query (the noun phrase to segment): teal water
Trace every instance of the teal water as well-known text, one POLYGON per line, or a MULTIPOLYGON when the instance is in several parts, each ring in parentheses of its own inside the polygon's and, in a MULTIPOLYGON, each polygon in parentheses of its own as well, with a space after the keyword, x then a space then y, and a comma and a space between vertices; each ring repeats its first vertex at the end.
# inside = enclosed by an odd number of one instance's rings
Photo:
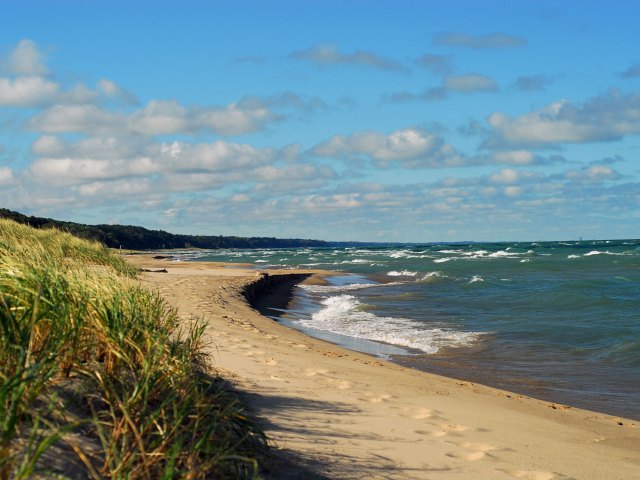
POLYGON ((248 262, 259 268, 315 268, 339 271, 349 275, 331 278, 330 286, 299 286, 289 311, 272 314, 280 321, 311 334, 351 348, 382 356, 407 366, 503 388, 552 401, 640 420, 640 240, 612 241, 442 244, 404 247, 368 248, 199 251, 176 254, 182 260, 248 262))

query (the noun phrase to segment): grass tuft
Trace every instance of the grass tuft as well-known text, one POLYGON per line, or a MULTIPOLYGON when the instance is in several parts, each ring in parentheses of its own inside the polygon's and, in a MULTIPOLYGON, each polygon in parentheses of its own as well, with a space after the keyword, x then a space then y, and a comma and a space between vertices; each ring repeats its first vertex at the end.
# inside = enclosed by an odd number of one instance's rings
POLYGON ((266 437, 247 416, 242 405, 209 374, 202 343, 204 325, 198 321, 183 331, 177 315, 158 295, 138 286, 133 279, 137 270, 99 244, 55 230, 37 230, 6 220, 0 220, 0 480, 31 477, 142 479, 258 478, 258 457, 266 451, 266 437), (72 453, 75 460, 58 467, 51 460, 63 452, 72 453))

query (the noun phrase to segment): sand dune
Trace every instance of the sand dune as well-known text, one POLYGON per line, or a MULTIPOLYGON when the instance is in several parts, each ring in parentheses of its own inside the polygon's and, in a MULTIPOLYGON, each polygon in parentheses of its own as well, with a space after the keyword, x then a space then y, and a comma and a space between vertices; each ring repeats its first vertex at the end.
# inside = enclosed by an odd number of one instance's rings
MULTIPOLYGON (((278 460, 272 470, 272 478, 389 479, 625 479, 640 478, 640 422, 553 404, 500 390, 408 369, 367 355, 354 352, 306 336, 258 314, 241 294, 246 285, 260 281, 261 275, 248 268, 230 268, 214 263, 179 263, 154 260, 145 255, 127 257, 136 264, 154 269, 165 268, 167 273, 144 273, 143 279, 177 307, 184 320, 206 317, 213 364, 242 391, 249 406, 263 419, 264 428, 276 446, 278 460)), ((319 281, 318 275, 305 281, 319 281)), ((271 277, 288 272, 276 271, 271 277)))

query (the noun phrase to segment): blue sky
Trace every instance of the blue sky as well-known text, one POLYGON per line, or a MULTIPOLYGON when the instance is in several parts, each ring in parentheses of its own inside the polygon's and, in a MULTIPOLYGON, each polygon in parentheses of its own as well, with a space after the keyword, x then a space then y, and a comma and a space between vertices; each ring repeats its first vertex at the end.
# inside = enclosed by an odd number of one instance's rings
POLYGON ((0 5, 0 205, 29 214, 89 223, 124 223, 183 233, 292 237, 371 241, 541 240, 589 238, 637 238, 640 221, 640 59, 637 2, 571 1, 326 1, 184 2, 4 1, 0 5))

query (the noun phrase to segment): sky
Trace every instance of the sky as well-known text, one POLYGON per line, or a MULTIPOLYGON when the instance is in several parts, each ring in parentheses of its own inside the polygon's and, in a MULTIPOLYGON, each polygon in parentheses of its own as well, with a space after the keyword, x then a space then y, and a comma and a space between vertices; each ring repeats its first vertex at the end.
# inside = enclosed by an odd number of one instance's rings
POLYGON ((0 0, 0 206, 27 214, 91 224, 118 223, 189 234, 263 236, 389 242, 495 241, 639 238, 640 231, 640 2, 631 1, 357 1, 69 1, 0 0))

